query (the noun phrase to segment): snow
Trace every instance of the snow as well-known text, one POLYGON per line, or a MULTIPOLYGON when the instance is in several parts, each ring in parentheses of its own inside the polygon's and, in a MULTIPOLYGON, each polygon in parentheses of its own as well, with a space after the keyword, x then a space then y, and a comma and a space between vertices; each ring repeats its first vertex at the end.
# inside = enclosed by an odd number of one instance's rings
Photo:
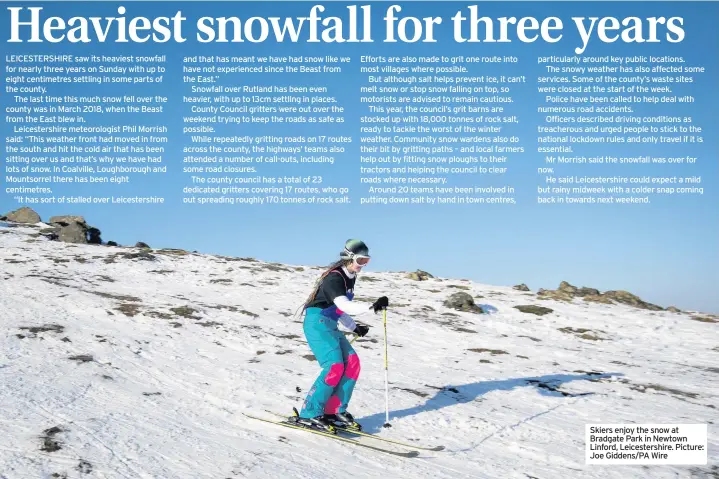
MULTIPOLYGON (((320 370, 302 336, 301 320, 293 316, 322 269, 200 254, 150 250, 153 259, 124 257, 141 249, 51 242, 37 235, 38 227, 0 225, 0 320, 5 333, 0 339, 0 478, 274 478, 365 477, 498 478, 676 478, 717 474, 717 378, 719 359, 718 323, 691 320, 693 313, 653 312, 621 305, 539 300, 534 293, 448 278, 413 281, 400 272, 363 271, 356 285, 357 300, 369 301, 385 294, 391 299, 388 320, 391 428, 385 428, 385 388, 382 316, 372 314, 355 318, 371 326, 368 336, 354 342, 363 366, 350 409, 369 432, 409 443, 447 446, 444 452, 422 452, 419 458, 400 458, 244 418, 242 412, 270 417, 265 410, 291 414, 320 370), (708 466, 598 466, 585 464, 585 427, 586 423, 708 423, 708 466), (446 308, 441 302, 456 291, 467 291, 491 314, 464 313, 446 308), (515 305, 541 305, 554 310, 543 317, 518 311, 515 305), (564 328, 588 329, 591 340, 564 328), (29 330, 55 324, 56 330, 29 330)), ((372 441, 375 446, 404 449, 372 441)))

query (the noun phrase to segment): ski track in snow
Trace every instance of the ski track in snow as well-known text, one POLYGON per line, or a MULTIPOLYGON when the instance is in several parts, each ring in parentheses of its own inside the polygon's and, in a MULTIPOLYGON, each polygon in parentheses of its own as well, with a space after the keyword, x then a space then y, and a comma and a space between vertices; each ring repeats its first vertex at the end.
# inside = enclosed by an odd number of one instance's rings
POLYGON ((356 317, 371 327, 369 335, 354 342, 363 366, 350 408, 370 432, 409 443, 447 446, 444 452, 421 452, 419 459, 396 458, 327 439, 246 419, 240 413, 288 412, 299 406, 319 370, 303 337, 300 320, 293 315, 321 270, 245 259, 151 250, 154 259, 122 257, 139 249, 50 242, 36 235, 38 227, 0 227, 0 309, 4 334, 0 339, 0 430, 0 478, 189 478, 363 477, 502 478, 638 478, 717 477, 717 400, 718 324, 690 320, 690 314, 646 311, 626 306, 540 300, 530 293, 454 279, 407 280, 402 273, 363 272, 357 283, 357 301, 368 301, 386 293, 391 298, 388 319, 391 428, 386 429, 382 316, 356 317), (585 423, 709 423, 708 466, 597 466, 584 464, 585 423), (483 315, 454 311, 441 304, 451 293, 464 290, 494 312, 483 315), (555 311, 542 317, 517 311, 515 305, 547 306, 555 311), (560 328, 585 328, 602 340, 586 339, 560 328), (61 325, 62 330, 29 331, 47 325, 61 325))

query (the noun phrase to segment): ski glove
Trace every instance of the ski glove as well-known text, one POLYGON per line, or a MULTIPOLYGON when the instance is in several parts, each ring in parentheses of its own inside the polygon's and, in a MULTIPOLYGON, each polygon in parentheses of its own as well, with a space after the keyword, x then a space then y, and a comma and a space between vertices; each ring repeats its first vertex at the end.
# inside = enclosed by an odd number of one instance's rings
POLYGON ((369 327, 365 325, 357 325, 354 331, 358 336, 363 337, 368 333, 369 329, 369 327))
POLYGON ((374 311, 376 313, 381 310, 383 310, 387 309, 388 305, 388 298, 385 296, 381 297, 375 301, 371 307, 374 311))

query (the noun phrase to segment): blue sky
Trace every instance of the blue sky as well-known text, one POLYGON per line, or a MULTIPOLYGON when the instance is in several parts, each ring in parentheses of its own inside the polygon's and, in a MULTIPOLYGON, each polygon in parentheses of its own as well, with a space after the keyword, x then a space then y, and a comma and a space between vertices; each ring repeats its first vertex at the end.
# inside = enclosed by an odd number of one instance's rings
MULTIPOLYGON (((85 186, 54 185, 57 195, 76 196, 86 194, 165 196, 165 205, 31 205, 45 219, 57 214, 79 214, 102 230, 104 239, 130 245, 142 240, 154 247, 171 247, 299 264, 326 264, 333 261, 347 238, 363 238, 374 256, 369 271, 423 269, 440 276, 463 278, 496 285, 528 284, 532 289, 557 287, 561 280, 602 290, 625 289, 663 306, 719 311, 716 287, 718 278, 717 131, 712 114, 716 111, 717 31, 714 22, 719 9, 716 2, 479 2, 479 15, 546 18, 554 15, 564 21, 563 38, 557 43, 522 43, 512 34, 510 43, 455 43, 449 19, 471 2, 400 2, 402 15, 443 17, 443 23, 436 27, 438 43, 385 44, 382 17, 389 3, 364 2, 359 5, 372 5, 372 44, 259 43, 200 43, 194 40, 194 23, 200 16, 305 16, 315 2, 181 2, 56 2, 42 3, 44 16, 114 16, 123 4, 129 16, 173 16, 179 9, 187 19, 182 27, 186 43, 2 44, 6 54, 22 53, 143 55, 166 54, 167 60, 163 83, 125 86, 53 85, 48 94, 164 94, 170 99, 162 115, 88 115, 93 124, 125 124, 168 125, 170 141, 164 159, 168 174, 133 178, 129 185, 85 186), (653 17, 683 16, 686 36, 681 43, 600 43, 595 35, 582 56, 627 55, 683 56, 688 64, 707 68, 691 85, 675 85, 676 95, 693 94, 696 104, 633 105, 637 114, 690 116, 703 130, 704 143, 661 146, 576 145, 577 152, 588 156, 673 155, 698 157, 696 164, 680 166, 561 166, 556 174, 702 176, 703 195, 656 197, 647 205, 537 205, 537 187, 546 185, 536 168, 546 166, 543 154, 537 152, 536 125, 545 123, 536 106, 544 104, 544 95, 537 92, 536 78, 547 71, 537 63, 537 56, 572 55, 581 42, 571 18, 576 16, 653 17), (501 186, 508 184, 516 188, 516 205, 359 205, 367 186, 359 183, 359 117, 369 112, 360 102, 360 86, 366 85, 366 74, 359 74, 359 55, 514 55, 520 59, 515 65, 472 66, 471 74, 526 75, 527 83, 515 87, 507 113, 519 116, 520 124, 505 127, 505 133, 517 135, 526 153, 511 155, 504 177, 450 178, 451 185, 501 186), (294 168, 264 165, 259 171, 264 175, 290 174, 323 175, 323 185, 350 188, 351 205, 183 205, 182 188, 191 185, 189 175, 182 173, 183 146, 191 145, 190 135, 182 135, 182 115, 189 115, 189 105, 182 102, 182 96, 190 94, 189 85, 182 82, 182 58, 195 55, 312 55, 352 56, 341 74, 251 74, 222 76, 219 85, 326 85, 345 109, 345 123, 322 126, 321 134, 351 136, 353 141, 332 165, 316 165, 294 168)), ((221 135, 318 135, 314 126, 269 126, 240 125, 216 128, 221 135)), ((339 2, 318 3, 326 6, 325 14, 346 17, 346 5, 339 2)), ((0 210, 9 211, 20 206, 3 191, 0 195, 0 210)), ((14 103, 9 93, 0 95, 3 108, 14 103)), ((9 14, 3 8, 2 21, 8 37, 9 14)))

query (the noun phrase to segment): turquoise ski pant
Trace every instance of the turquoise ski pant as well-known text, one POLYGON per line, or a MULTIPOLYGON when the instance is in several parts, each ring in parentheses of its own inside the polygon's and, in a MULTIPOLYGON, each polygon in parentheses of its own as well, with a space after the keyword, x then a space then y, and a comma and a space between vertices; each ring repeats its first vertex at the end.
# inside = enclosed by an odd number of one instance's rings
POLYGON ((322 315, 320 308, 307 308, 303 325, 304 333, 310 347, 322 370, 309 391, 303 405, 300 416, 304 418, 310 418, 319 416, 323 414, 335 414, 339 412, 345 412, 360 372, 360 364, 358 356, 342 332, 338 330, 337 321, 333 319, 322 315))

